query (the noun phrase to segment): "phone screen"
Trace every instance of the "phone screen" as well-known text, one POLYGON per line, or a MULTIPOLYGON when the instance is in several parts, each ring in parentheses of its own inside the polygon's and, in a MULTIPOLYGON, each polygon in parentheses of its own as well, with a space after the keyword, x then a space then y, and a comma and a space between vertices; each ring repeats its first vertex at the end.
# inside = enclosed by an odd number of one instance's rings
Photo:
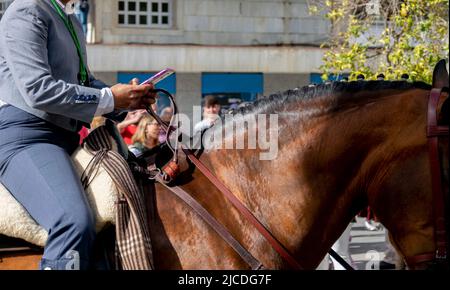
POLYGON ((159 72, 150 78, 141 83, 142 84, 147 84, 151 83, 154 85, 163 80, 169 76, 175 73, 176 72, 172 69, 170 67, 159 72))

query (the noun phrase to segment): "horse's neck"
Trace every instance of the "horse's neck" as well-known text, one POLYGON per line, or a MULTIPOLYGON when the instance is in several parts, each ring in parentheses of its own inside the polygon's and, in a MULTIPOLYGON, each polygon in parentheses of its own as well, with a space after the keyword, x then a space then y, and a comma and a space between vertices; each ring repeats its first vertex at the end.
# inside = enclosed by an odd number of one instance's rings
MULTIPOLYGON (((203 154, 201 159, 277 238, 307 268, 315 268, 359 208, 355 201, 366 199, 366 190, 377 188, 372 185, 380 180, 380 167, 389 155, 395 155, 412 143, 427 142, 416 138, 417 131, 423 131, 419 126, 424 119, 422 110, 426 107, 426 102, 406 95, 383 99, 383 103, 375 102, 328 115, 317 115, 302 123, 286 126, 294 119, 286 119, 280 114, 279 154, 273 161, 259 161, 257 150, 217 150, 203 154), (400 142, 407 135, 406 142, 400 142)), ((194 268, 200 264, 211 268, 246 268, 242 261, 221 239, 218 235, 185 205, 164 188, 159 188, 157 198, 159 222, 154 227, 156 248, 155 252, 157 264, 163 267, 174 267, 194 268)), ((242 217, 226 199, 199 171, 195 169, 192 180, 181 186, 202 204, 248 249, 268 268, 283 268, 283 262, 256 230, 242 217)))
MULTIPOLYGON (((397 154, 409 145, 398 141, 401 128, 405 132, 412 133, 423 120, 423 101, 419 98, 412 98, 410 93, 405 92, 361 104, 330 114, 318 114, 310 119, 295 124, 287 125, 293 119, 287 111, 280 115, 279 149, 278 158, 272 161, 260 161, 252 150, 215 150, 204 155, 203 159, 213 171, 244 204, 273 231, 278 238, 292 251, 302 253, 302 260, 312 264, 317 263, 317 255, 308 256, 309 248, 322 246, 322 252, 335 241, 351 219, 367 201, 367 190, 378 176, 380 167, 389 155, 397 154)), ((299 107, 291 109, 293 113, 303 109, 299 107)), ((246 232, 254 234, 249 228, 246 232)))

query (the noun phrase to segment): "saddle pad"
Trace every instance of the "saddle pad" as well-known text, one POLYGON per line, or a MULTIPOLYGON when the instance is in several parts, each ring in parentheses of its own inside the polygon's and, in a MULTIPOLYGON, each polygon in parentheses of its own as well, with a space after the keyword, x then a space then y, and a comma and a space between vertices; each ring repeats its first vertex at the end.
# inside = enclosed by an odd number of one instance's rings
MULTIPOLYGON (((45 246, 48 235, 46 230, 37 224, 24 208, 14 198, 4 186, 0 182, 0 234, 11 237, 22 239, 28 242, 41 247, 45 246)), ((101 231, 106 225, 115 223, 116 209, 115 203, 119 193, 117 188, 113 181, 101 164, 96 171, 95 176, 86 191, 89 203, 94 213, 96 220, 96 228, 97 232, 101 231)), ((72 160, 77 171, 80 177, 94 156, 81 147, 76 150, 72 156, 72 160)))

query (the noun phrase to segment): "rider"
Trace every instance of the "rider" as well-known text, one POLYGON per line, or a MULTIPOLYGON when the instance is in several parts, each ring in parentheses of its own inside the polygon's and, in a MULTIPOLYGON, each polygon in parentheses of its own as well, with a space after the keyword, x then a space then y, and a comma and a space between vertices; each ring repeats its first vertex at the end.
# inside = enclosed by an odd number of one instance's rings
POLYGON ((77 19, 72 16, 74 0, 22 0, 13 2, 6 11, 0 23, 0 181, 26 209, 35 220, 49 232, 48 239, 40 265, 40 269, 90 269, 95 230, 94 219, 78 176, 71 162, 70 155, 78 147, 79 137, 77 133, 83 125, 87 126, 95 116, 106 115, 111 118, 119 116, 119 110, 141 109, 155 102, 155 96, 150 91, 153 85, 116 84, 110 88, 92 76, 86 67, 86 50, 82 29, 77 19))

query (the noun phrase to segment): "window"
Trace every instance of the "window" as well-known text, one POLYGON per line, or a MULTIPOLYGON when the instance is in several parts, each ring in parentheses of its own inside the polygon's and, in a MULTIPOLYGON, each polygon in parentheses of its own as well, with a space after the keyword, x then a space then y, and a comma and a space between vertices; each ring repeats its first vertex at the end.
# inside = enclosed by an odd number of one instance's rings
POLYGON ((172 0, 120 0, 118 3, 118 24, 121 26, 132 26, 154 28, 170 28, 172 25, 173 5, 172 0))
POLYGON ((3 1, 5 0, 1 1, 0 2, 0 19, 1 19, 4 13, 8 7, 13 1, 12 0, 8 1, 3 1))

